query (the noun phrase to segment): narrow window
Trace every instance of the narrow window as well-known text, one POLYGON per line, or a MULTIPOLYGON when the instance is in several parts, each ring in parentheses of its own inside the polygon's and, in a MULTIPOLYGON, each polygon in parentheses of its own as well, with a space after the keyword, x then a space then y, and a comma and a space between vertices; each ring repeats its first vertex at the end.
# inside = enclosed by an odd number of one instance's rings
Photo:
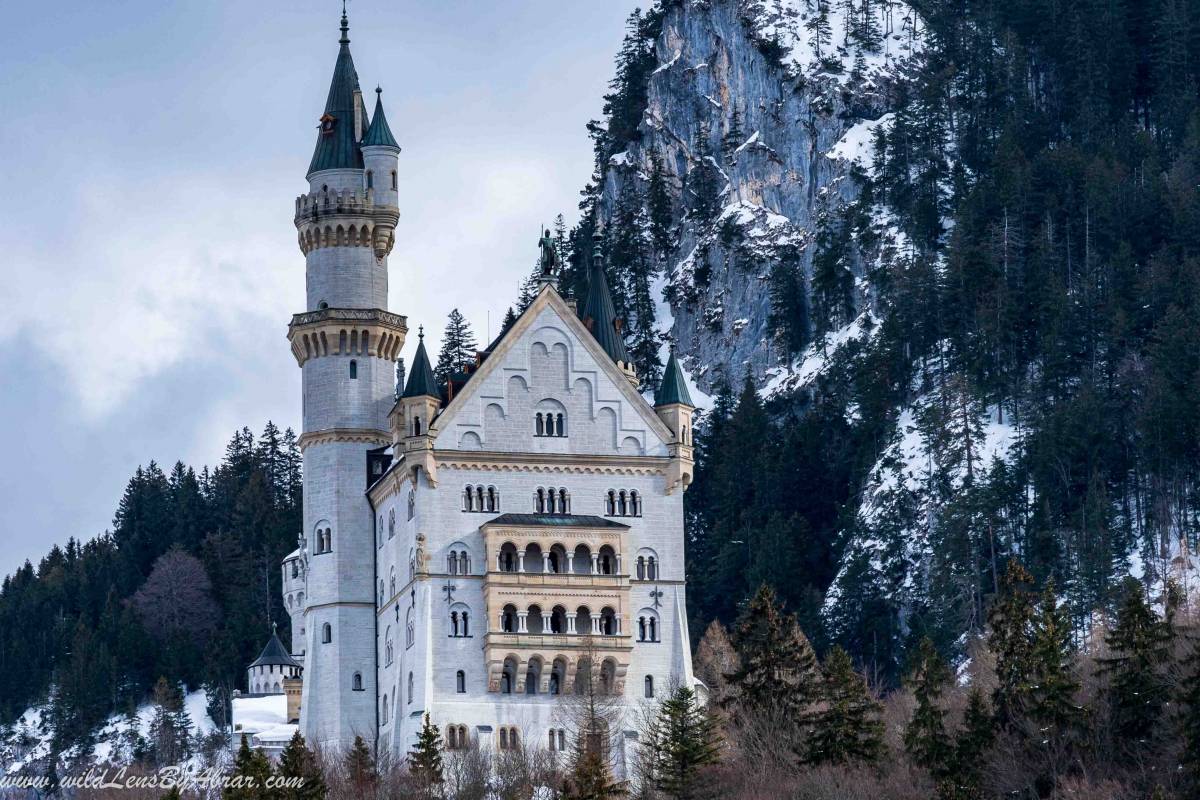
POLYGON ((487 491, 487 509, 490 513, 496 511, 496 491, 494 487, 489 487, 487 491))
POLYGON ((462 629, 463 637, 468 637, 469 635, 468 622, 469 612, 463 610, 462 615, 462 629))
POLYGON ((451 625, 452 631, 451 635, 455 638, 459 637, 459 617, 457 611, 451 611, 451 625))
POLYGON ((332 631, 330 623, 324 623, 322 630, 322 643, 330 643, 332 640, 332 631))
POLYGON ((649 622, 649 626, 650 642, 658 642, 658 634, 656 628, 656 620, 654 617, 650 617, 649 622))
POLYGON ((556 415, 556 435, 559 437, 565 437, 564 415, 560 413, 556 415))
POLYGON ((619 495, 618 507, 620 516, 627 516, 628 512, 627 497, 626 493, 623 489, 619 495))
POLYGON ((639 617, 639 641, 645 641, 647 628, 646 623, 646 619, 643 615, 643 617, 639 617))
POLYGON ((508 740, 507 729, 502 727, 499 732, 500 750, 508 750, 508 740))
POLYGON ((362 677, 361 673, 356 672, 353 676, 352 685, 352 691, 363 691, 363 684, 362 677))
POLYGON ((413 427, 413 434, 417 436, 421 435, 421 421, 419 416, 414 416, 413 427))
POLYGON ((561 752, 566 750, 565 739, 565 729, 558 729, 558 748, 561 752))
POLYGON ((465 673, 462 669, 456 672, 456 692, 462 694, 466 692, 465 681, 465 673))
POLYGON ((412 704, 414 695, 414 677, 412 672, 409 672, 407 682, 407 700, 408 704, 412 704))
POLYGON ((540 437, 544 435, 543 416, 540 412, 536 414, 535 421, 535 436, 540 437))
POLYGON ((395 171, 391 171, 391 176, 392 190, 397 190, 398 186, 397 179, 397 174, 395 171))
POLYGON ((631 491, 630 495, 631 503, 631 514, 636 517, 642 516, 641 515, 640 497, 637 491, 631 491))
POLYGON ((615 501, 615 492, 611 490, 607 493, 606 500, 606 514, 614 517, 616 508, 615 501))
POLYGON ((639 580, 645 579, 645 558, 642 556, 638 556, 637 560, 636 573, 639 580))
POLYGON ((652 556, 648 558, 647 567, 647 572, 649 580, 656 580, 658 577, 658 572, 655 558, 652 556))
POLYGON ((644 682, 645 686, 645 690, 644 693, 646 698, 654 698, 654 682, 652 676, 647 675, 644 682))
POLYGON ((374 185, 373 178, 373 171, 366 171, 366 185, 367 189, 373 189, 374 185))
POLYGON ((552 751, 556 750, 556 733, 554 729, 549 729, 549 749, 552 751))
POLYGON ((565 514, 569 513, 568 496, 565 489, 559 489, 559 512, 565 514))

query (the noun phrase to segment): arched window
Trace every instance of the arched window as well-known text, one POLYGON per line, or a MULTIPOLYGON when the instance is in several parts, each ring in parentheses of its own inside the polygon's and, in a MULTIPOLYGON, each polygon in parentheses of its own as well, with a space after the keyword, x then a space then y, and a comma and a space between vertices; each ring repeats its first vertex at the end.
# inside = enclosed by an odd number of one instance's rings
POLYGON ((653 609, 645 608, 639 611, 637 635, 638 634, 638 642, 655 642, 659 641, 659 622, 657 612, 653 609))
POLYGON ((501 727, 499 731, 499 748, 502 750, 508 750, 508 735, 507 728, 501 727))
POLYGON ((637 556, 636 569, 636 574, 638 579, 641 580, 645 579, 645 569, 646 565, 644 556, 637 556))
POLYGON ((641 516, 641 505, 639 493, 635 490, 630 492, 630 511, 632 516, 639 517, 641 516))
POLYGON ((421 421, 419 416, 414 416, 413 421, 413 436, 421 436, 421 421))
POLYGON ((388 723, 389 709, 389 704, 387 695, 384 695, 382 701, 381 724, 385 725, 388 723))
POLYGON ((396 596, 397 588, 395 570, 394 566, 390 568, 389 587, 390 594, 387 596, 392 597, 396 596))
POLYGON ((656 560, 654 556, 650 556, 647 560, 647 580, 657 580, 658 576, 658 572, 656 560))
POLYGON ((415 494, 411 489, 408 494, 407 503, 407 512, 409 520, 413 519, 415 514, 415 494))
POLYGON ((546 513, 546 499, 545 490, 539 487, 536 492, 535 499, 535 511, 538 513, 546 513))
POLYGON ((544 419, 542 413, 538 412, 535 416, 535 436, 540 437, 545 436, 544 419))
POLYGON ((614 490, 608 490, 605 501, 605 513, 609 516, 616 516, 616 494, 614 490))
POLYGON ((322 627, 322 643, 331 643, 332 639, 332 629, 330 623, 324 623, 322 627))
POLYGON ((369 170, 366 173, 366 189, 373 189, 374 185, 373 172, 369 170))
POLYGON ((618 501, 618 512, 620 516, 627 516, 628 512, 627 493, 623 490, 619 492, 618 501))
POLYGON ((398 186, 397 179, 397 175, 396 171, 391 171, 391 177, 392 189, 393 191, 397 190, 398 186))
POLYGON ((561 413, 555 414, 555 435, 558 437, 565 437, 565 415, 561 413))
POLYGON ((561 488, 558 490, 559 494, 559 513, 564 514, 570 513, 569 502, 569 496, 565 488, 561 488))
POLYGON ((647 675, 644 680, 644 696, 647 698, 654 698, 654 682, 652 676, 647 675))
POLYGON ((484 499, 485 491, 483 486, 477 486, 475 491, 476 497, 475 507, 481 512, 485 511, 485 501, 484 499))
POLYGON ((395 533, 396 517, 394 508, 389 510, 388 529, 388 538, 390 539, 394 537, 395 533))
POLYGON ((414 697, 414 677, 411 671, 408 673, 407 684, 407 703, 412 705, 414 697))
POLYGON ((487 511, 494 512, 498 510, 498 494, 494 486, 489 486, 487 490, 487 511))
POLYGON ((474 495, 470 486, 464 488, 463 501, 463 510, 466 512, 472 512, 476 510, 474 506, 474 495))
POLYGON ((411 607, 406 614, 406 648, 411 648, 415 642, 415 625, 413 611, 411 607))
POLYGON ((458 555, 456 551, 451 551, 448 556, 447 561, 447 574, 454 575, 458 574, 458 555))
POLYGON ((465 672, 462 670, 458 670, 456 674, 456 692, 462 694, 466 693, 465 678, 465 672))
POLYGON ((350 379, 357 379, 358 370, 357 369, 357 361, 352 359, 349 363, 349 375, 350 379))
POLYGON ((363 685, 362 674, 359 672, 355 672, 352 679, 352 691, 363 691, 363 685))

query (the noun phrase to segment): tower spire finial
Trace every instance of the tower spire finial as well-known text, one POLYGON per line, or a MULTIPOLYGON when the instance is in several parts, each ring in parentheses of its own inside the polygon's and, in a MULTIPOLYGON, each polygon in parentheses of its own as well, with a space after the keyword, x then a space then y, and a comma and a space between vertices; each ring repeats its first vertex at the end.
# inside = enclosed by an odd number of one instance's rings
POLYGON ((349 28, 346 1, 347 0, 343 0, 343 8, 340 29, 342 34, 339 43, 342 44, 349 44, 348 31, 349 28))

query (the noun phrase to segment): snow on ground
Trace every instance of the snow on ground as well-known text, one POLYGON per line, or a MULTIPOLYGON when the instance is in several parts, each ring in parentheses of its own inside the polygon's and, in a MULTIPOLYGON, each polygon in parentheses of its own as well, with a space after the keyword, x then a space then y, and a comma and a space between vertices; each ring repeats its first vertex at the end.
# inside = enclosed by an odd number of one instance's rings
POLYGON ((869 175, 873 174, 875 149, 874 145, 877 133, 882 129, 890 128, 894 118, 894 113, 888 113, 875 120, 863 120, 850 127, 838 142, 825 154, 830 159, 841 160, 861 168, 869 175))
POLYGON ((893 0, 871 4, 872 21, 880 34, 880 44, 874 51, 862 48, 847 35, 851 23, 846 17, 846 4, 832 1, 825 3, 829 36, 819 43, 814 33, 816 26, 816 5, 806 0, 741 0, 742 16, 751 22, 755 36, 759 41, 777 43, 784 51, 783 62, 794 76, 811 75, 821 72, 849 76, 857 62, 866 81, 870 83, 906 64, 923 50, 923 39, 918 33, 919 17, 907 4, 893 0))
POLYGON ((677 63, 681 56, 681 50, 677 49, 671 59, 657 67, 653 72, 652 75, 663 72, 669 69, 677 63))
MULTIPOLYGON (((44 719, 45 706, 29 708, 16 723, 7 730, 0 729, 0 772, 14 774, 49 755, 52 732, 44 719)), ((149 702, 139 706, 131 718, 121 715, 112 715, 95 731, 93 757, 95 763, 124 763, 128 756, 127 743, 134 728, 143 738, 148 738, 156 707, 149 702)), ((184 707, 191 722, 193 734, 206 735, 216 731, 217 727, 207 713, 207 697, 203 690, 185 693, 184 707)))
POLYGON ((810 343, 802 355, 785 367, 774 367, 766 370, 767 380, 758 394, 765 400, 784 394, 790 394, 809 385, 825 371, 831 361, 845 345, 871 335, 878 327, 878 320, 870 311, 866 311, 849 324, 837 330, 826 333, 821 341, 810 343))

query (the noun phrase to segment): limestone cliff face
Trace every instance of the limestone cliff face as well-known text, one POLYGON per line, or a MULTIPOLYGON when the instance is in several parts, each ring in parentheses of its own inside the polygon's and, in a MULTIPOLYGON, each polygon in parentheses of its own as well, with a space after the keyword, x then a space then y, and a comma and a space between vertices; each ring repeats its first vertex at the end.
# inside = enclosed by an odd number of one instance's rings
MULTIPOLYGON (((828 4, 823 23, 806 0, 685 0, 668 5, 654 49, 658 64, 647 85, 647 107, 639 127, 640 138, 609 159, 602 176, 599 216, 602 226, 611 223, 625 181, 647 181, 653 152, 659 156, 672 196, 675 237, 656 291, 658 329, 670 332, 699 387, 710 390, 723 364, 735 381, 748 368, 764 383, 772 372, 791 369, 798 354, 788 354, 770 330, 767 273, 787 251, 806 286, 810 283, 814 236, 820 216, 857 197, 858 187, 848 176, 847 144, 862 151, 866 138, 846 143, 847 132, 884 114, 895 85, 912 66, 920 49, 919 24, 909 7, 893 2, 870 3, 869 18, 845 19, 828 4), (717 178, 718 208, 705 219, 695 212, 694 175, 704 166, 717 178)), ((869 286, 858 281, 859 308, 869 299, 869 286)))

